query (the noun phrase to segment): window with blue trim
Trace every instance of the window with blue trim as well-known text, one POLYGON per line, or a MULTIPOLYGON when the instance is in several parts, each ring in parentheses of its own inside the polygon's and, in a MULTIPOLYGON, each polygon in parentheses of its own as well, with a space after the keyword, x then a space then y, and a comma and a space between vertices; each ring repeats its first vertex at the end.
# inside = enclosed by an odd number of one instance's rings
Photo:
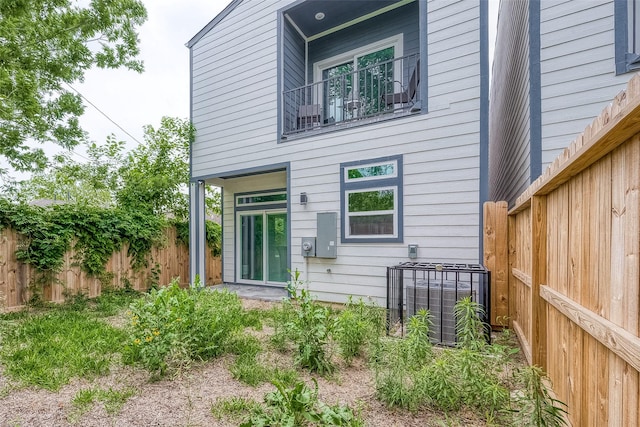
POLYGON ((640 69, 640 0, 615 0, 615 23, 616 45, 615 49, 616 55, 616 73, 621 74, 640 69))
POLYGON ((342 219, 341 228, 342 242, 402 242, 402 156, 396 156, 392 157, 366 160, 341 164, 341 214, 342 219))

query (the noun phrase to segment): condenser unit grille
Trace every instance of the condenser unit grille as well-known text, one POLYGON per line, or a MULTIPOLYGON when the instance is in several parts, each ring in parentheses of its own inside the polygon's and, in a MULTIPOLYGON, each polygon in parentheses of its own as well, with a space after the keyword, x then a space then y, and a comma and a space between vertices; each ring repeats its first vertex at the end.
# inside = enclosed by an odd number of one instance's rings
MULTIPOLYGON (((429 310, 432 322, 429 335, 432 341, 439 344, 452 345, 456 343, 456 322, 454 310, 456 302, 465 297, 470 296, 472 300, 480 303, 488 313, 488 297, 489 273, 483 266, 463 264, 439 264, 405 263, 393 267, 389 267, 387 273, 387 305, 388 319, 390 327, 398 324, 403 332, 405 320, 411 317, 421 309, 429 310)), ((486 314, 483 320, 487 321, 486 314)))

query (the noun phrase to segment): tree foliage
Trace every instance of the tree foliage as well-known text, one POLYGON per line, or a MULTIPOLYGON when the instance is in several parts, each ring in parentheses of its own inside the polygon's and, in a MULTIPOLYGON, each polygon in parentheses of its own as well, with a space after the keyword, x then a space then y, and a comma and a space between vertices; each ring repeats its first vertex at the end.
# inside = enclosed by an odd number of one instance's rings
POLYGON ((142 62, 135 59, 139 52, 136 28, 146 20, 147 12, 141 0, 92 0, 84 7, 71 0, 2 0, 0 4, 0 152, 16 170, 33 170, 46 166, 46 156, 41 148, 31 148, 26 143, 29 139, 44 143, 55 143, 67 148, 75 146, 86 137, 77 120, 84 110, 81 97, 63 85, 83 80, 85 71, 94 66, 105 68, 127 68, 139 72, 143 70, 142 62))
MULTIPOLYGON (((180 219, 186 219, 188 213, 189 149, 194 130, 187 119, 163 117, 159 127, 145 126, 144 142, 128 154, 124 142, 116 140, 112 135, 104 144, 91 143, 87 147, 87 161, 77 162, 68 154, 57 155, 48 168, 33 174, 32 178, 7 189, 18 200, 28 202, 38 199, 62 200, 99 207, 116 206, 125 210, 143 211, 154 214, 167 215, 180 219)), ((209 191, 207 198, 208 213, 219 213, 220 197, 219 192, 209 191)))
POLYGON ((147 210, 157 214, 172 214, 179 217, 186 217, 188 213, 188 200, 186 191, 189 180, 189 148, 195 131, 189 121, 175 118, 163 117, 159 129, 149 125, 144 127, 145 132, 144 143, 138 146, 126 159, 119 172, 121 182, 116 194, 116 200, 120 206, 147 210))

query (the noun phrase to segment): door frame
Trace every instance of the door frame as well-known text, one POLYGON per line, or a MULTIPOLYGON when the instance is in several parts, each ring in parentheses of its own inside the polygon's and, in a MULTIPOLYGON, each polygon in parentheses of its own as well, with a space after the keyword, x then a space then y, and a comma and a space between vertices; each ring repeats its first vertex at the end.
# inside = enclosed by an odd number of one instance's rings
POLYGON ((288 209, 281 206, 270 206, 267 204, 261 204, 252 209, 236 209, 234 221, 235 223, 234 237, 236 242, 235 249, 234 271, 236 278, 236 283, 269 286, 277 286, 281 287, 286 285, 286 281, 282 282, 268 281, 269 266, 268 259, 269 259, 268 236, 268 223, 267 216, 270 214, 282 214, 286 215, 287 248, 286 253, 286 263, 289 264, 291 247, 290 246, 289 226, 290 216, 288 209), (262 256, 263 280, 258 280, 242 279, 242 250, 241 235, 242 231, 241 220, 241 216, 256 215, 261 215, 263 216, 263 247, 262 256))

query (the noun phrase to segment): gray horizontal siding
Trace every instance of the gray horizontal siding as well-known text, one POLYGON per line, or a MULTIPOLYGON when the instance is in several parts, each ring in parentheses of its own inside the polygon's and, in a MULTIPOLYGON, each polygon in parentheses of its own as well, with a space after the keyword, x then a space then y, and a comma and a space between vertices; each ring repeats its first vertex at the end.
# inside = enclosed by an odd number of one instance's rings
POLYGON ((560 1, 548 2, 543 0, 541 4, 541 54, 542 159, 543 169, 559 155, 570 143, 606 106, 626 84, 631 75, 615 76, 615 65, 614 1, 610 0, 568 1, 560 1))
POLYGON ((490 200, 506 200, 512 205, 521 192, 530 184, 529 81, 529 45, 528 28, 529 12, 527 2, 501 2, 493 69, 493 78, 491 96, 489 165, 489 176, 490 200))
MULTIPOLYGON (((327 300, 344 301, 349 294, 381 298, 385 295, 385 267, 407 259, 407 243, 419 244, 419 261, 478 262, 479 232, 480 221, 478 209, 480 177, 479 152, 480 113, 479 44, 479 0, 429 1, 429 55, 428 62, 430 113, 282 142, 276 141, 277 109, 276 25, 278 10, 291 1, 250 1, 242 3, 194 46, 193 119, 197 131, 192 164, 194 177, 206 177, 282 161, 290 162, 291 240, 292 267, 308 274, 312 292, 327 300), (404 242, 388 244, 339 244, 337 259, 303 259, 300 254, 301 236, 315 235, 317 212, 340 212, 340 163, 403 154, 404 177, 404 242), (306 207, 299 204, 300 192, 307 192, 309 199, 306 207), (234 38, 244 49, 240 52, 234 51, 234 38), (249 44, 250 39, 258 41, 256 48, 249 44)), ((224 186, 224 280, 233 281, 235 259, 233 193, 285 186, 286 176, 274 174, 269 180, 264 175, 215 182, 224 186)), ((416 9, 416 13, 402 19, 415 20, 415 27, 404 32, 405 54, 417 49, 417 1, 405 7, 416 9)), ((362 41, 388 37, 400 32, 390 27, 387 34, 362 33, 362 41)), ((292 58, 300 54, 300 44, 297 51, 291 45, 283 54, 292 58)), ((326 49, 323 55, 332 56, 338 52, 326 49)))

